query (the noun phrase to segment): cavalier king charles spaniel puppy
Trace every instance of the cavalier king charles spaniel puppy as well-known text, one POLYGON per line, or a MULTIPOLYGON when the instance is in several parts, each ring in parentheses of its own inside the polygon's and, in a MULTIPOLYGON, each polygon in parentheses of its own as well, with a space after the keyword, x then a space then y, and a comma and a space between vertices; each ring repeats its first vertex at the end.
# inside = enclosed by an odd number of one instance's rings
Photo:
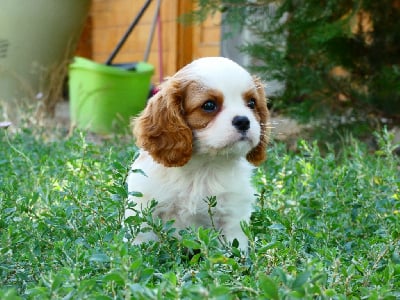
MULTIPOLYGON (((243 68, 229 59, 220 57, 206 57, 194 61, 183 68, 161 85, 159 92, 150 99, 145 109, 134 121, 134 133, 140 152, 133 164, 127 179, 128 192, 140 192, 142 197, 129 196, 128 200, 136 203, 136 210, 147 208, 152 199, 158 201, 153 214, 165 221, 174 220, 174 228, 183 229, 191 226, 216 227, 229 243, 237 239, 240 249, 247 251, 248 241, 241 228, 240 221, 249 221, 255 199, 255 190, 250 182, 254 166, 261 164, 266 159, 266 146, 268 138, 268 129, 267 124, 269 115, 263 86, 258 78, 252 76, 243 68), (207 201, 208 197, 216 197, 217 204, 210 218, 207 201), (133 172, 139 169, 143 172, 133 172)), ((158 239, 153 232, 141 232, 134 239, 135 244, 158 239)), ((125 218, 136 214, 135 210, 126 209, 125 218)))

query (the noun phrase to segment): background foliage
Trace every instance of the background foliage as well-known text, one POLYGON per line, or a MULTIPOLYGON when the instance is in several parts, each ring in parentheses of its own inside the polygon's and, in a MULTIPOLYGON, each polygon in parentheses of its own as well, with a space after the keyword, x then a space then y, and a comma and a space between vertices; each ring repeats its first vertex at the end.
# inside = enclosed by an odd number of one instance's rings
POLYGON ((278 108, 303 108, 303 113, 313 116, 349 112, 357 112, 364 119, 368 114, 389 116, 397 119, 400 115, 400 42, 400 1, 396 0, 323 0, 258 0, 254 1, 240 0, 198 0, 199 9, 191 15, 200 20, 218 11, 224 12, 223 22, 231 26, 233 32, 248 28, 255 37, 242 46, 242 50, 251 55, 258 65, 255 69, 265 80, 277 79, 285 83, 286 88, 283 94, 272 102, 278 108))

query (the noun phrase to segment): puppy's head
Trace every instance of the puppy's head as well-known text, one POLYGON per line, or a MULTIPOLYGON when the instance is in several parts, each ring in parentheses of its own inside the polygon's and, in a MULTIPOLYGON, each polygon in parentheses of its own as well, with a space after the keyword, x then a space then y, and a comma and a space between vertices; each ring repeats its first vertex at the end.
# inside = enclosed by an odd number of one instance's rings
POLYGON ((253 77, 239 65, 228 59, 220 57, 210 57, 199 59, 184 67, 162 85, 159 92, 149 100, 148 105, 134 123, 134 134, 136 138, 137 145, 145 150, 152 156, 154 160, 168 167, 183 166, 191 159, 192 155, 207 155, 246 156, 247 160, 255 165, 262 163, 266 157, 265 149, 268 137, 267 123, 269 114, 267 108, 263 85, 257 78, 253 77))

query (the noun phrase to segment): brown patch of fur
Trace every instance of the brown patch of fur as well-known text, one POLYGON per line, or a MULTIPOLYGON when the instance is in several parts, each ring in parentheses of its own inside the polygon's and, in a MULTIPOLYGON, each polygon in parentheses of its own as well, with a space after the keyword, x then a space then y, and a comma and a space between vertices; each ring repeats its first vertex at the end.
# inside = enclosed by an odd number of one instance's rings
MULTIPOLYGON (((256 166, 260 165, 261 163, 265 161, 266 157, 266 147, 268 142, 269 136, 269 130, 267 125, 269 117, 269 112, 267 108, 267 102, 264 90, 264 87, 260 79, 256 77, 253 77, 256 87, 257 94, 256 101, 256 106, 255 113, 259 120, 261 128, 260 143, 259 141, 258 145, 249 152, 246 157, 249 162, 256 166)), ((252 97, 251 93, 246 95, 249 97, 252 97)))
POLYGON ((198 130, 207 127, 210 122, 216 117, 222 107, 223 103, 223 95, 218 90, 208 89, 201 84, 196 82, 192 82, 188 87, 186 91, 186 101, 184 101, 184 105, 185 117, 189 126, 193 129, 198 130), (214 101, 217 105, 217 110, 210 112, 204 111, 201 105, 210 100, 214 101))
POLYGON ((134 122, 134 133, 137 145, 147 151, 152 156, 154 160, 168 167, 177 167, 185 165, 190 159, 192 154, 192 131, 187 124, 183 117, 183 109, 182 102, 184 97, 183 93, 183 89, 177 81, 170 79, 162 86, 160 91, 150 99, 146 108, 134 122))

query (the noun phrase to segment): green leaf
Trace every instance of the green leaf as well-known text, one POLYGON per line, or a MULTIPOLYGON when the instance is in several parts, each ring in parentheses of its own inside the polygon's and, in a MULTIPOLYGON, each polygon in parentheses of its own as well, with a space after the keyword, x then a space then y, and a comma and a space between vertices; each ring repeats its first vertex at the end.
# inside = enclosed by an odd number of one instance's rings
POLYGON ((148 176, 146 174, 143 170, 139 169, 134 169, 129 172, 141 174, 142 175, 146 177, 148 176))
POLYGON ((325 289, 325 294, 326 296, 331 298, 336 296, 336 294, 335 290, 331 289, 327 289, 326 291, 325 289))
POLYGON ((139 271, 143 264, 143 261, 141 257, 138 258, 132 262, 129 268, 129 270, 137 272, 139 271))
POLYGON ((128 192, 128 195, 134 197, 140 198, 144 196, 143 195, 141 192, 134 191, 130 191, 132 192, 128 192))
MULTIPOLYGON (((220 297, 227 296, 230 294, 230 289, 228 287, 224 286, 214 286, 210 288, 210 297, 213 298, 213 297, 217 297, 221 299, 220 297)), ((223 297, 222 299, 224 299, 223 297)))
POLYGON ((102 253, 97 253, 99 254, 94 254, 88 259, 92 262, 102 263, 106 263, 110 261, 109 255, 108 257, 107 255, 102 253))
POLYGON ((286 285, 288 282, 288 280, 286 274, 281 268, 278 267, 274 269, 273 273, 275 276, 275 274, 279 276, 280 280, 286 285))
POLYGON ((205 229, 201 227, 199 227, 198 230, 198 236, 199 240, 203 242, 206 245, 208 245, 210 241, 209 236, 209 230, 205 229))
POLYGON ((142 270, 140 277, 140 281, 144 283, 149 281, 152 277, 154 273, 154 269, 152 268, 146 268, 142 270))
POLYGON ((114 271, 114 272, 109 273, 104 276, 103 279, 104 282, 114 282, 119 285, 121 286, 125 285, 125 280, 122 275, 118 272, 114 271))
POLYGON ((272 230, 284 230, 286 229, 285 226, 279 223, 275 223, 271 225, 268 228, 272 230))
POLYGON ((169 282, 172 286, 176 286, 177 284, 177 279, 176 274, 172 272, 168 272, 163 275, 163 278, 169 282))
POLYGON ((183 246, 184 246, 190 249, 199 249, 201 248, 201 244, 196 241, 192 240, 188 240, 186 239, 182 241, 183 246))
POLYGON ((258 285, 261 290, 266 297, 273 299, 279 299, 279 292, 277 284, 273 279, 268 276, 264 274, 260 274, 258 282, 258 285))
POLYGON ((9 289, 11 290, 7 290, 3 293, 0 289, 0 298, 3 300, 17 300, 24 299, 20 297, 14 289, 9 289))
POLYGON ((66 279, 63 273, 59 274, 57 274, 54 279, 52 283, 51 288, 53 291, 58 289, 66 279))
POLYGON ((140 293, 144 293, 142 292, 146 289, 143 286, 138 283, 134 283, 132 284, 128 284, 129 287, 131 291, 135 294, 140 293))
POLYGON ((232 242, 232 247, 234 248, 238 248, 239 246, 239 241, 235 238, 232 242))
POLYGON ((192 265, 196 265, 198 262, 201 256, 201 253, 198 253, 196 254, 191 258, 190 263, 192 265))
POLYGON ((306 271, 304 272, 299 274, 294 281, 292 285, 292 288, 295 290, 297 290, 301 288, 308 280, 311 275, 312 274, 308 271, 306 271))
POLYGON ((9 207, 11 208, 6 208, 2 211, 7 215, 11 214, 15 212, 16 212, 17 208, 15 207, 9 207))

